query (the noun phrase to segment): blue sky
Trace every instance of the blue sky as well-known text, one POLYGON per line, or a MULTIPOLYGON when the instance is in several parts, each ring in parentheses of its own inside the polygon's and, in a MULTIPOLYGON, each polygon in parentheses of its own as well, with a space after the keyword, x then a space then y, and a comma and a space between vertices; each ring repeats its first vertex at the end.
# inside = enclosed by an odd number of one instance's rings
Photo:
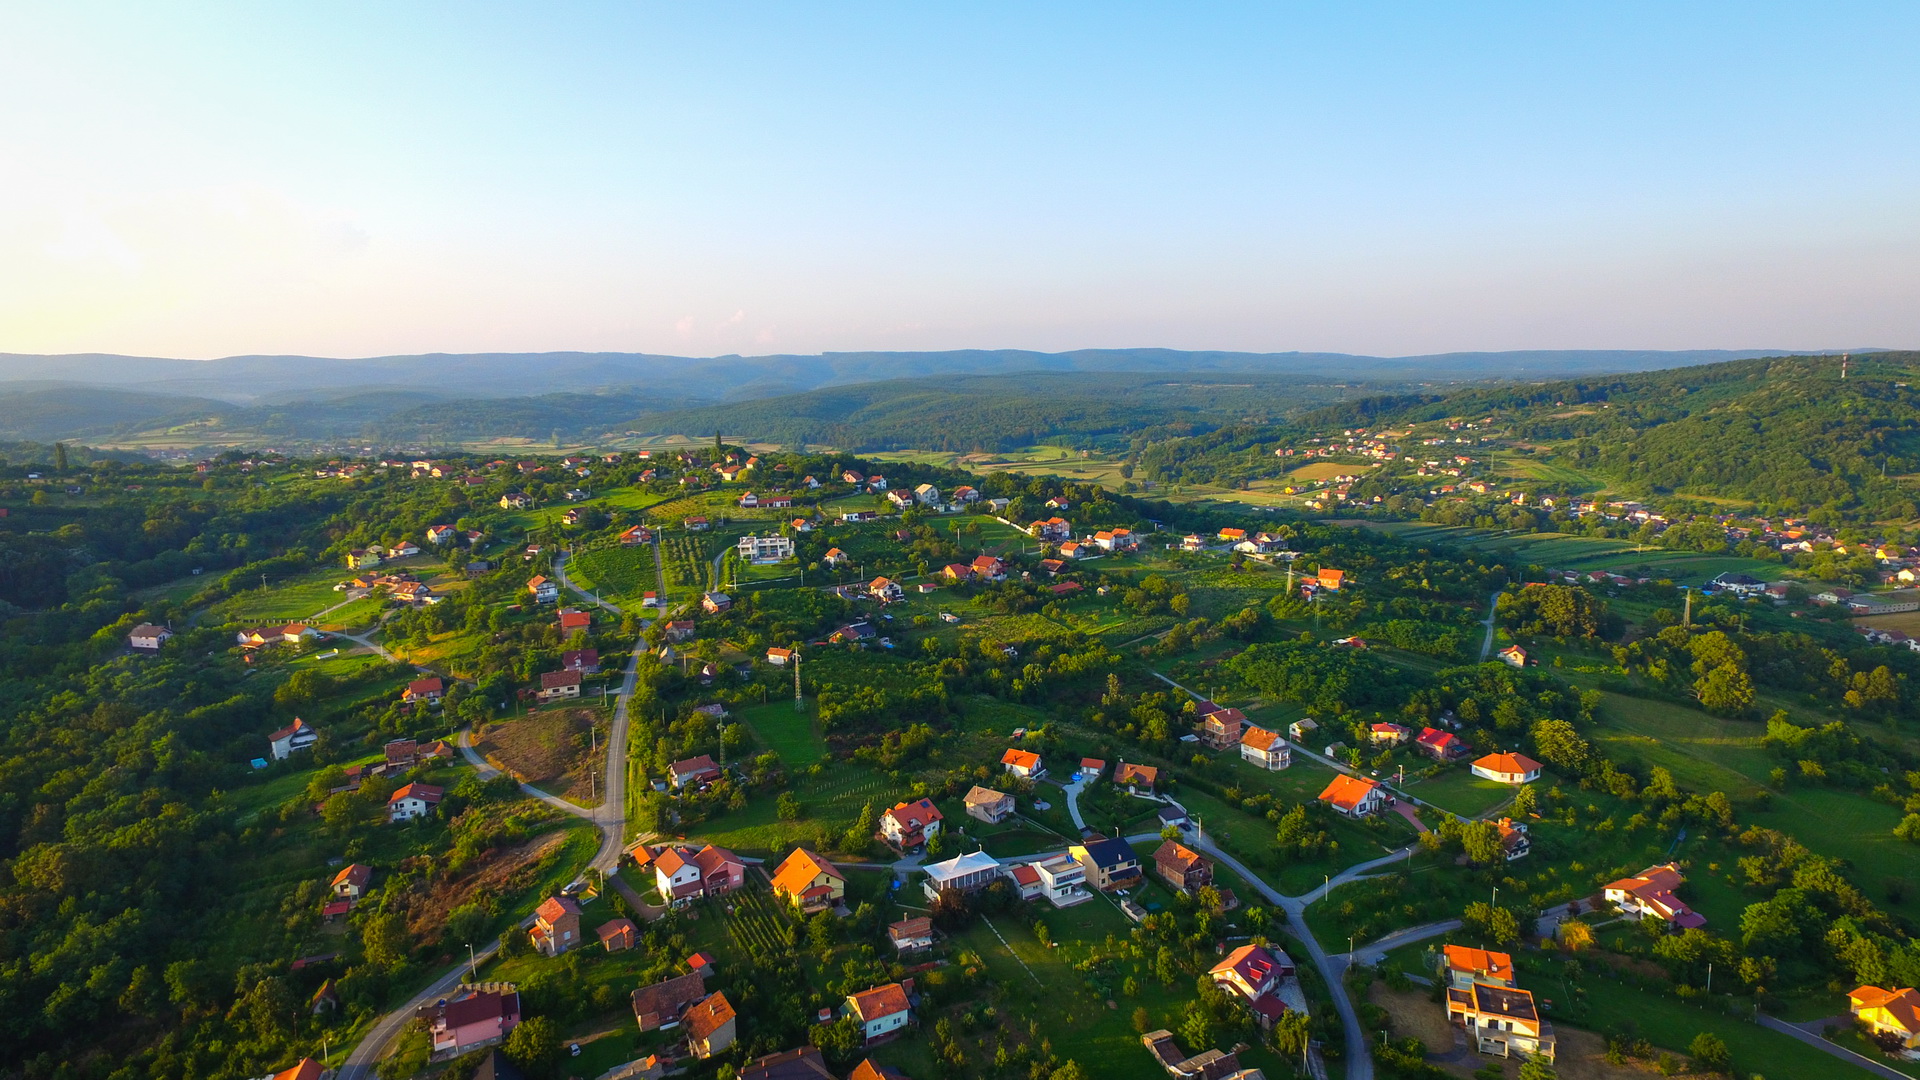
POLYGON ((1546 11, 1544 5, 559 5, 44 4, 0 8, 0 350, 219 354, 604 349, 708 354, 889 348, 1146 346, 1407 353, 1463 348, 1914 346, 1920 307, 1916 6, 1653 5, 1546 11))

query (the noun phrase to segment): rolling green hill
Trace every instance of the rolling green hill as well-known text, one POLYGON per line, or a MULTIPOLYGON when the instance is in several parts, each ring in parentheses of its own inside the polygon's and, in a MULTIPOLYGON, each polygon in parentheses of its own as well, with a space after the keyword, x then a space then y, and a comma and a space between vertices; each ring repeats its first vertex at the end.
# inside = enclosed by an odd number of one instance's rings
POLYGON ((1670 495, 1738 500, 1785 513, 1819 509, 1872 520, 1909 520, 1920 515, 1920 487, 1911 475, 1920 467, 1920 353, 1890 352, 1852 358, 1844 380, 1839 356, 1774 357, 1606 377, 1472 387, 1451 392, 1380 395, 1303 412, 1287 427, 1246 425, 1146 448, 1140 458, 1149 475, 1220 481, 1276 475, 1283 466, 1270 456, 1273 448, 1303 433, 1386 428, 1446 433, 1440 422, 1478 422, 1472 432, 1497 435, 1499 443, 1527 454, 1534 473, 1546 473, 1573 490, 1601 488, 1642 497, 1670 495))

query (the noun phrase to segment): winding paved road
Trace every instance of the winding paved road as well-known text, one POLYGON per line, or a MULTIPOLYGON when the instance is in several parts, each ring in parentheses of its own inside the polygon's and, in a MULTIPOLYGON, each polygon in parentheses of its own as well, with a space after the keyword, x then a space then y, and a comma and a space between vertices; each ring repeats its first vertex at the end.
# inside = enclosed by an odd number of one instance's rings
MULTIPOLYGON (((520 785, 524 792, 568 813, 589 820, 602 832, 601 846, 588 867, 603 871, 636 912, 655 913, 614 874, 624 849, 627 810, 626 797, 629 703, 637 684, 638 661, 647 646, 642 638, 630 654, 609 734, 603 802, 597 808, 584 808, 525 784, 520 785)), ((368 1080, 375 1075, 375 1065, 420 1007, 448 994, 468 972, 468 966, 463 963, 446 972, 396 1010, 382 1016, 347 1055, 334 1080, 368 1080)), ((483 779, 499 773, 471 748, 469 730, 461 730, 457 741, 462 753, 483 779)), ((482 963, 499 948, 498 938, 475 953, 482 963)), ((342 634, 390 658, 390 654, 365 638, 342 634)), ((586 596, 566 579, 556 562, 556 575, 569 589, 586 596)))

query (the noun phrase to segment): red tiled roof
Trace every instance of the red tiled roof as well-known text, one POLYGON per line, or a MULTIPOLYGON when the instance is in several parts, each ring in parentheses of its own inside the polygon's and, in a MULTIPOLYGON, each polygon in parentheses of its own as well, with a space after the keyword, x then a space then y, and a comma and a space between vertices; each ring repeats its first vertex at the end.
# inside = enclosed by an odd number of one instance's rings
POLYGON ((551 925, 568 915, 577 915, 581 912, 578 904, 569 897, 549 897, 540 904, 535 913, 538 920, 551 925))
POLYGON ((443 797, 443 788, 416 782, 411 782, 392 792, 389 801, 389 805, 407 798, 417 798, 431 805, 437 804, 443 797))
POLYGON ((857 1017, 863 1021, 870 1021, 877 1018, 908 1011, 911 1007, 904 989, 899 983, 889 983, 850 996, 849 1000, 857 1017))
POLYGON ((691 1039, 696 1042, 704 1042, 736 1016, 735 1011, 722 992, 717 992, 692 1006, 685 1015, 683 1022, 691 1039))

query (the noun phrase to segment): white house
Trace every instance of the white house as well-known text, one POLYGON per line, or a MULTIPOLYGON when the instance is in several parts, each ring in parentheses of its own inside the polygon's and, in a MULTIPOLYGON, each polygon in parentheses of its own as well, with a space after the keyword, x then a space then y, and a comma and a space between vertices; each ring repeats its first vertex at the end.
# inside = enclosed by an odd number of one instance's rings
POLYGON ((430 815, 442 799, 444 789, 431 785, 411 782, 396 790, 389 798, 388 808, 390 822, 400 822, 430 815))
POLYGON ((172 631, 166 627, 143 623, 132 630, 129 636, 130 647, 137 650, 158 651, 166 641, 174 635, 172 631))
POLYGON ((1244 759, 1265 769, 1276 771, 1288 768, 1291 763, 1290 743, 1276 732, 1249 725, 1241 732, 1240 751, 1244 759))
POLYGON ((868 1043, 879 1041, 904 1029, 911 1019, 911 1009, 906 990, 899 983, 889 983, 847 997, 847 1011, 861 1027, 864 1041, 868 1043))
POLYGON ((938 488, 929 483, 924 483, 917 486, 914 490, 914 500, 924 506, 938 506, 941 500, 941 494, 938 488))
POLYGON ((269 736, 272 756, 276 760, 285 760, 291 753, 310 749, 318 739, 317 729, 297 717, 290 726, 274 732, 269 736))
POLYGON ((1005 771, 1024 779, 1035 779, 1046 774, 1039 754, 1029 751, 1009 748, 1003 755, 1002 761, 1005 771))
POLYGON ((1471 768, 1473 775, 1499 783, 1518 785, 1532 782, 1540 778, 1543 767, 1540 763, 1524 755, 1516 753, 1501 753, 1487 755, 1473 762, 1471 768))
POLYGON ((736 548, 738 555, 742 560, 756 564, 776 563, 792 557, 795 549, 792 538, 778 533, 765 536, 746 535, 738 540, 736 548))

